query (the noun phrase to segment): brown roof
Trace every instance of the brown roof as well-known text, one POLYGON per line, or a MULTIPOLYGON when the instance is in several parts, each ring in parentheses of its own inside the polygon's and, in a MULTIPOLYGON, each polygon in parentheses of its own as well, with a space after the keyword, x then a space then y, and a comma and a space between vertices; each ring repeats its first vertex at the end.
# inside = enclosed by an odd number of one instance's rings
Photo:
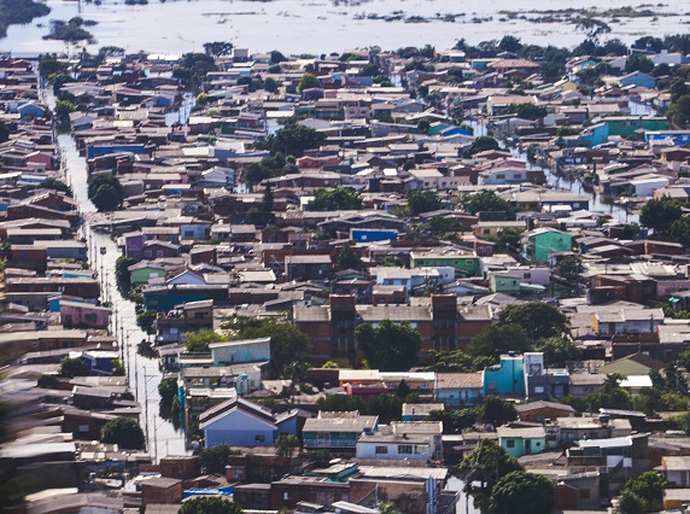
POLYGON ((477 372, 473 373, 437 373, 437 388, 479 388, 483 387, 483 372, 477 372))

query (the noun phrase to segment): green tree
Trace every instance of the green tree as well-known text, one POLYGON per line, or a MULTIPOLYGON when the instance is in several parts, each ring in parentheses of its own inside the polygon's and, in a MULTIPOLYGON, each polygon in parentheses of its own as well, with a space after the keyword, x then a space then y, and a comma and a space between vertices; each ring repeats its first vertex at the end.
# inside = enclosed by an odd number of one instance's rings
POLYGON ((493 191, 484 189, 472 195, 467 194, 462 196, 460 200, 460 206, 466 211, 472 214, 489 211, 493 212, 498 211, 508 212, 509 213, 515 210, 512 204, 499 196, 493 191))
POLYGON ((654 63, 647 57, 643 55, 639 54, 633 54, 628 56, 625 67, 625 72, 630 73, 636 71, 640 71, 644 73, 650 74, 654 69, 654 63))
POLYGON ((322 398, 317 401, 319 409, 323 411, 346 412, 358 410, 362 411, 363 407, 360 397, 352 396, 345 394, 334 394, 322 398))
POLYGON ((356 346, 362 353, 372 368, 384 371, 407 371, 417 362, 417 354, 421 348, 421 339, 418 332, 407 322, 397 323, 385 319, 377 326, 367 323, 358 326, 355 333, 356 346))
POLYGON ((690 371, 690 347, 686 347, 680 352, 679 357, 679 363, 687 370, 685 371, 690 371))
POLYGON ((471 157, 476 154, 482 152, 489 150, 498 150, 499 146, 498 142, 493 138, 489 136, 480 136, 475 139, 471 145, 464 153, 464 157, 471 157))
POLYGON ((537 351, 544 352, 545 365, 549 367, 564 367, 568 362, 580 360, 581 354, 581 349, 570 338, 563 336, 553 336, 543 339, 537 346, 537 351))
POLYGON ((279 83, 274 79, 270 77, 269 77, 264 80, 263 89, 270 93, 274 93, 278 90, 279 86, 279 83))
POLYGON ((429 121, 425 119, 423 119, 418 122, 417 127, 420 133, 424 134, 428 133, 429 129, 430 129, 431 125, 429 121))
POLYGON ((336 258, 336 267, 338 270, 353 269, 358 270, 362 269, 363 265, 362 261, 358 253, 353 248, 349 242, 343 245, 339 251, 336 258))
POLYGON ((663 510, 663 492, 669 483, 656 471, 645 471, 637 477, 627 481, 623 490, 636 496, 641 500, 642 506, 642 512, 648 513, 663 510))
POLYGON ((88 376, 90 373, 90 368, 88 364, 85 360, 78 358, 73 358, 65 357, 60 361, 58 375, 64 377, 88 376))
POLYGON ((276 453, 281 457, 292 458, 294 451, 300 447, 300 441, 298 437, 291 434, 284 434, 279 434, 274 443, 276 449, 276 453))
POLYGON ((487 357, 493 362, 497 362, 502 354, 512 351, 520 353, 530 350, 531 344, 522 327, 518 324, 504 323, 499 323, 491 326, 477 334, 472 341, 468 349, 468 353, 475 358, 487 357))
POLYGON ((199 463, 203 472, 210 474, 220 474, 224 475, 225 471, 231 451, 229 447, 225 444, 222 444, 211 447, 204 448, 199 454, 199 463))
POLYGON ((274 195, 271 186, 267 184, 264 189, 262 201, 262 208, 263 212, 269 213, 273 212, 274 206, 274 195))
POLYGON ((324 142, 326 138, 325 134, 298 123, 289 123, 274 134, 270 135, 265 142, 260 146, 269 150, 274 155, 279 152, 285 155, 291 155, 297 157, 301 157, 307 149, 317 148, 324 142))
POLYGON ((206 54, 207 55, 215 58, 228 55, 232 52, 233 44, 229 42, 217 41, 215 42, 208 42, 203 44, 203 47, 206 54))
POLYGON ((512 228, 507 228, 499 231, 494 239, 496 251, 518 251, 520 241, 523 233, 520 230, 512 228))
POLYGON ((672 126, 678 129, 685 129, 690 127, 690 94, 684 94, 676 99, 670 104, 666 114, 667 117, 672 126))
POLYGON ((150 335, 155 334, 156 330, 155 329, 154 324, 157 318, 157 311, 149 310, 145 310, 137 313, 136 318, 137 325, 141 330, 150 335))
POLYGON ((416 216, 423 213, 437 210, 441 208, 441 201, 436 193, 430 190, 414 190, 409 192, 406 196, 411 215, 416 216))
POLYGON ((573 283, 579 280, 581 275, 585 269, 582 263, 582 259, 576 255, 568 255, 558 260, 557 271, 558 274, 569 282, 573 283))
POLYGON ((70 125, 70 119, 69 114, 76 110, 76 106, 71 101, 65 100, 57 100, 54 109, 54 114, 58 124, 62 127, 68 128, 70 125))
POLYGON ((173 77, 179 80, 186 86, 195 91, 199 89, 208 72, 217 70, 213 57, 204 53, 188 53, 183 55, 178 65, 173 71, 173 77))
POLYGON ((145 445, 145 439, 144 434, 138 422, 133 418, 121 416, 107 422, 103 426, 101 432, 101 441, 105 443, 117 444, 121 447, 127 449, 143 449, 145 445))
POLYGON ((402 514, 401 511, 396 508, 394 504, 390 503, 380 503, 378 506, 379 513, 382 514, 402 514))
POLYGON ((475 406, 474 407, 466 408, 451 410, 434 411, 430 413, 429 418, 430 420, 443 422, 443 431, 447 434, 455 434, 460 433, 467 429, 471 428, 477 422, 478 414, 478 410, 475 406))
POLYGON ((656 199, 649 199, 642 207, 640 213, 640 223, 643 225, 656 231, 667 232, 674 222, 682 216, 682 210, 680 204, 675 200, 668 197, 664 197, 658 200, 656 199))
POLYGON ((380 394, 374 396, 363 405, 361 410, 364 414, 371 415, 378 415, 382 423, 388 423, 394 420, 398 420, 401 418, 402 404, 402 400, 395 395, 391 394, 380 394))
POLYGON ((309 210, 320 211, 355 210, 361 209, 362 205, 362 200, 361 195, 355 190, 347 187, 337 186, 334 188, 328 189, 320 188, 315 191, 314 198, 308 205, 309 210))
POLYGON ((123 255, 122 255, 117 258, 115 265, 115 275, 118 289, 123 296, 126 296, 129 292, 131 288, 131 281, 130 283, 131 276, 128 268, 137 262, 136 260, 123 255))
POLYGON ((248 339, 266 337, 271 337, 271 360, 270 364, 273 375, 277 377, 283 377, 290 376, 295 363, 309 362, 312 345, 309 339, 292 324, 269 319, 255 318, 243 318, 234 325, 238 339, 248 339))
POLYGON ((617 514, 643 514, 644 512, 643 502, 638 496, 631 492, 624 490, 619 498, 618 503, 614 511, 617 514))
POLYGON ((61 180, 51 177, 44 179, 40 186, 41 188, 53 190, 64 193, 68 196, 72 197, 72 191, 70 187, 61 180))
POLYGON ((298 85, 298 90, 301 94, 305 89, 319 88, 322 86, 318 78, 314 75, 310 73, 305 73, 301 78, 298 85))
POLYGON ((88 181, 88 196, 98 210, 107 212, 115 210, 121 206, 124 199, 124 190, 119 180, 114 174, 108 173, 102 173, 92 176, 88 181))
POLYGON ((514 471, 501 478, 494 488, 491 496, 490 509, 490 514, 550 514, 552 509, 554 496, 553 485, 549 479, 541 475, 519 471, 514 471))
POLYGON ((507 474, 516 471, 522 471, 524 467, 513 457, 508 455, 504 449, 491 440, 482 439, 476 448, 470 453, 464 456, 457 469, 457 473, 464 483, 464 492, 473 497, 475 506, 483 512, 488 512, 491 498, 494 488, 501 478, 507 474))
POLYGON ((490 424, 496 427, 503 425, 510 421, 513 421, 517 419, 517 411, 513 403, 507 401, 497 396, 487 396, 480 406, 478 412, 478 417, 481 422, 490 424))
POLYGON ((429 371, 444 372, 471 372, 479 370, 491 362, 491 359, 484 359, 473 356, 460 350, 450 350, 446 351, 432 350, 429 352, 434 359, 434 363, 426 369, 429 371))
POLYGON ((690 218, 683 216, 675 220, 672 224, 671 223, 669 234, 686 248, 690 245, 690 218))
POLYGON ((242 514, 244 511, 235 503, 223 497, 215 496, 201 496, 190 498, 183 502, 177 514, 242 514))
POLYGON ((213 330, 202 330, 200 331, 183 333, 183 344, 188 352, 199 352, 203 353, 209 351, 209 344, 218 342, 227 341, 229 338, 213 330))
POLYGON ((166 403, 171 403, 173 399, 174 399, 178 392, 178 387, 177 380, 174 376, 162 379, 158 386, 158 391, 162 401, 166 403))
POLYGON ((536 120, 544 118, 548 113, 547 107, 540 106, 530 103, 521 103, 523 104, 518 104, 511 107, 510 112, 514 113, 518 116, 516 117, 527 120, 536 120))
POLYGON ((37 379, 37 387, 41 388, 50 389, 57 389, 60 383, 59 379, 55 375, 43 374, 37 379))
POLYGON ((609 374, 604 381, 603 386, 600 390, 589 395, 586 400, 589 410, 595 411, 600 408, 628 409, 632 408, 632 398, 630 394, 620 386, 623 376, 616 374, 609 374))
POLYGON ((561 335, 567 331, 567 319, 563 313, 557 308, 540 301, 533 301, 523 304, 513 304, 508 306, 499 313, 499 323, 516 324, 535 342, 543 338, 561 335))

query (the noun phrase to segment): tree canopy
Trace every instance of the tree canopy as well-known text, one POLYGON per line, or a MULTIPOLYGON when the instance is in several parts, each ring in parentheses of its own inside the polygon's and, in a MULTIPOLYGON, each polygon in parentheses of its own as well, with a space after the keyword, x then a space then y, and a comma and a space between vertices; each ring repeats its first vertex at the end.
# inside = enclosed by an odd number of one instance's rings
POLYGON ((523 304, 513 304, 508 306, 499 313, 499 323, 517 324, 525 333, 529 337, 535 342, 542 338, 560 335, 567 331, 567 319, 563 313, 557 308, 540 301, 533 301, 523 304))
POLYGON ((142 449, 145 445, 145 439, 144 434, 138 422, 133 418, 121 416, 107 422, 103 426, 101 432, 101 441, 105 443, 117 444, 121 447, 127 449, 142 449))
POLYGON ((489 507, 493 490, 495 486, 503 476, 511 472, 524 470, 522 466, 514 457, 508 455, 505 450, 494 442, 487 439, 482 439, 476 448, 470 453, 464 456, 457 469, 458 475, 464 482, 464 492, 472 496, 474 500, 474 505, 483 512, 487 512, 489 507))
POLYGON ((259 145, 269 150, 273 154, 280 152, 284 155, 291 155, 295 157, 301 157, 307 149, 317 148, 325 141, 326 137, 323 133, 298 123, 289 123, 275 133, 270 135, 264 144, 259 145))
POLYGON ((173 72, 173 76, 192 89, 197 90, 199 89, 208 72, 217 70, 213 57, 204 53, 188 53, 183 55, 180 62, 173 72))
POLYGON ((680 204, 675 200, 668 197, 664 197, 660 199, 649 199, 642 207, 640 213, 640 223, 643 225, 656 231, 665 232, 672 226, 673 222, 680 218, 682 211, 680 204))
POLYGON ((273 375, 277 377, 292 378, 293 368, 296 363, 308 362, 310 357, 311 343, 307 337, 292 324, 271 319, 253 318, 240 318, 233 327, 236 331, 236 339, 249 339, 265 337, 271 337, 271 360, 270 365, 273 375))
POLYGON ((472 195, 467 194, 462 197, 460 201, 460 205, 462 209, 472 214, 477 214, 478 212, 493 211, 513 212, 515 210, 512 204, 506 200, 500 197, 493 191, 484 189, 472 195))
POLYGON ((59 369, 58 373, 60 376, 67 377, 85 376, 89 375, 90 371, 88 363, 84 360, 77 358, 64 357, 59 364, 59 369))
POLYGON ((197 352, 201 353, 209 351, 209 344, 228 340, 229 338, 213 330, 202 330, 200 331, 183 333, 183 344, 188 352, 197 352))
POLYGON ((347 187, 337 186, 334 188, 328 189, 322 188, 315 190, 314 199, 308 204, 309 210, 320 211, 357 210, 361 208, 362 204, 362 196, 355 190, 347 187))
POLYGON ((489 150, 498 150, 499 146, 498 142, 492 137, 488 136, 478 136, 473 142, 470 146, 464 153, 464 157, 470 157, 478 153, 489 150))
POLYGON ((660 474, 655 471, 646 471, 638 476, 627 481, 624 487, 624 491, 637 497, 640 501, 643 513, 657 512, 663 510, 663 491, 667 486, 667 482, 660 474))
POLYGON ((544 359, 546 367, 564 367, 568 362, 578 360, 581 356, 581 350, 570 338, 563 336, 553 336, 543 339, 537 346, 536 350, 544 353, 544 359))
POLYGON ((244 511, 235 503, 222 497, 216 496, 201 496, 192 498, 183 502, 177 514, 242 514, 244 511))
POLYGON ((493 489, 490 504, 490 514, 550 514, 553 504, 554 493, 551 481, 542 475, 520 471, 513 471, 502 477, 493 489))
POLYGON ((488 357, 493 362, 497 362, 501 355, 511 351, 522 353, 531 349, 531 343, 520 325, 511 323, 501 323, 490 326, 475 336, 468 349, 469 354, 474 357, 488 357))
POLYGON ((685 94, 673 100, 668 109, 666 114, 669 121, 675 128, 684 129, 690 127, 690 94, 685 94))
POLYGON ((298 85, 298 90, 301 94, 305 89, 319 88, 321 87, 321 83, 318 78, 314 75, 310 73, 305 73, 301 78, 298 85))
POLYGON ((441 209, 441 201, 436 193, 430 190, 412 190, 406 196, 411 215, 416 216, 423 213, 441 209))
POLYGON ((88 196, 98 210, 108 212, 118 209, 122 204, 124 197, 124 190, 119 180, 114 174, 108 173, 101 173, 91 177, 88 181, 88 196))
POLYGON ((490 424, 496 427, 500 426, 510 421, 513 421, 517 419, 517 411, 513 403, 507 401, 497 396, 491 396, 487 397, 479 407, 478 418, 481 422, 490 424))
POLYGON ((386 319, 376 326, 366 323, 358 326, 355 333, 356 347, 361 351, 371 367, 384 371, 408 371, 417 361, 417 354, 421 348, 421 339, 417 331, 408 322, 396 323, 386 319))

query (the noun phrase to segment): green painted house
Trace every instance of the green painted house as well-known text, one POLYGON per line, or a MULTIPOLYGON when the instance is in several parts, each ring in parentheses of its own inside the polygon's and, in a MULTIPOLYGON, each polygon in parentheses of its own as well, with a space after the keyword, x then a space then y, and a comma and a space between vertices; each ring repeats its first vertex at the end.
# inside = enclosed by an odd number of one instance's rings
POLYGON ((522 253, 525 258, 536 263, 547 263, 551 254, 563 252, 571 252, 573 248, 573 237, 570 233, 551 228, 539 228, 525 234, 522 241, 522 253))
POLYGON ((457 275, 467 277, 482 276, 482 263, 480 258, 476 256, 467 254, 463 254, 455 252, 451 253, 427 252, 410 252, 411 268, 423 268, 427 267, 432 268, 442 266, 453 267, 456 271, 457 275))
POLYGON ((546 434, 544 428, 540 426, 536 427, 522 428, 513 428, 506 426, 497 427, 497 432, 499 444, 509 455, 518 458, 524 455, 530 455, 540 453, 546 450, 546 434))
POLYGON ((130 273, 130 283, 133 285, 138 285, 147 284, 151 278, 156 278, 165 277, 166 271, 164 267, 151 262, 140 262, 129 267, 128 270, 130 273))

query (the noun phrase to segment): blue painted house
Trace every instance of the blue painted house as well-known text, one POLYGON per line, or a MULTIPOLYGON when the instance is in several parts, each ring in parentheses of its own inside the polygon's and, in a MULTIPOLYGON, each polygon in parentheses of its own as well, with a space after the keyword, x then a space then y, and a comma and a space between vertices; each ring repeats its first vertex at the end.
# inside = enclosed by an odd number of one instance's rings
POLYGON ((398 234, 398 230, 388 229, 358 229, 352 228, 350 231, 350 239, 355 242, 371 242, 391 240, 395 240, 398 234))
POLYGON ((511 354, 501 355, 499 364, 485 368, 484 375, 483 392, 485 396, 493 394, 510 395, 524 395, 525 390, 524 383, 524 372, 523 359, 522 355, 511 354))
POLYGON ((434 398, 436 401, 443 402, 447 407, 458 408, 477 405, 482 402, 484 375, 483 371, 474 373, 437 373, 436 384, 434 392, 434 398))
POLYGON ((26 118, 37 117, 45 117, 47 111, 46 108, 36 103, 31 102, 27 102, 17 107, 17 111, 22 119, 26 118))
POLYGON ((690 144, 690 130, 659 130, 655 131, 646 131, 644 135, 645 141, 647 143, 659 142, 668 140, 672 141, 675 146, 682 146, 690 144))
POLYGON ((241 398, 236 398, 224 402, 209 409, 202 413, 199 418, 199 427, 204 433, 206 448, 224 444, 231 446, 250 447, 272 447, 280 433, 296 435, 297 431, 297 410, 292 410, 277 415, 261 406, 241 398))
POLYGON ((87 159, 91 159, 95 157, 116 153, 131 153, 141 155, 145 153, 145 144, 130 144, 124 143, 122 144, 110 144, 88 145, 86 155, 87 159))
POLYGON ((637 87, 641 87, 649 89, 652 89, 656 87, 656 79, 652 76, 647 74, 640 71, 635 71, 630 73, 619 78, 619 82, 622 87, 632 86, 637 87))

